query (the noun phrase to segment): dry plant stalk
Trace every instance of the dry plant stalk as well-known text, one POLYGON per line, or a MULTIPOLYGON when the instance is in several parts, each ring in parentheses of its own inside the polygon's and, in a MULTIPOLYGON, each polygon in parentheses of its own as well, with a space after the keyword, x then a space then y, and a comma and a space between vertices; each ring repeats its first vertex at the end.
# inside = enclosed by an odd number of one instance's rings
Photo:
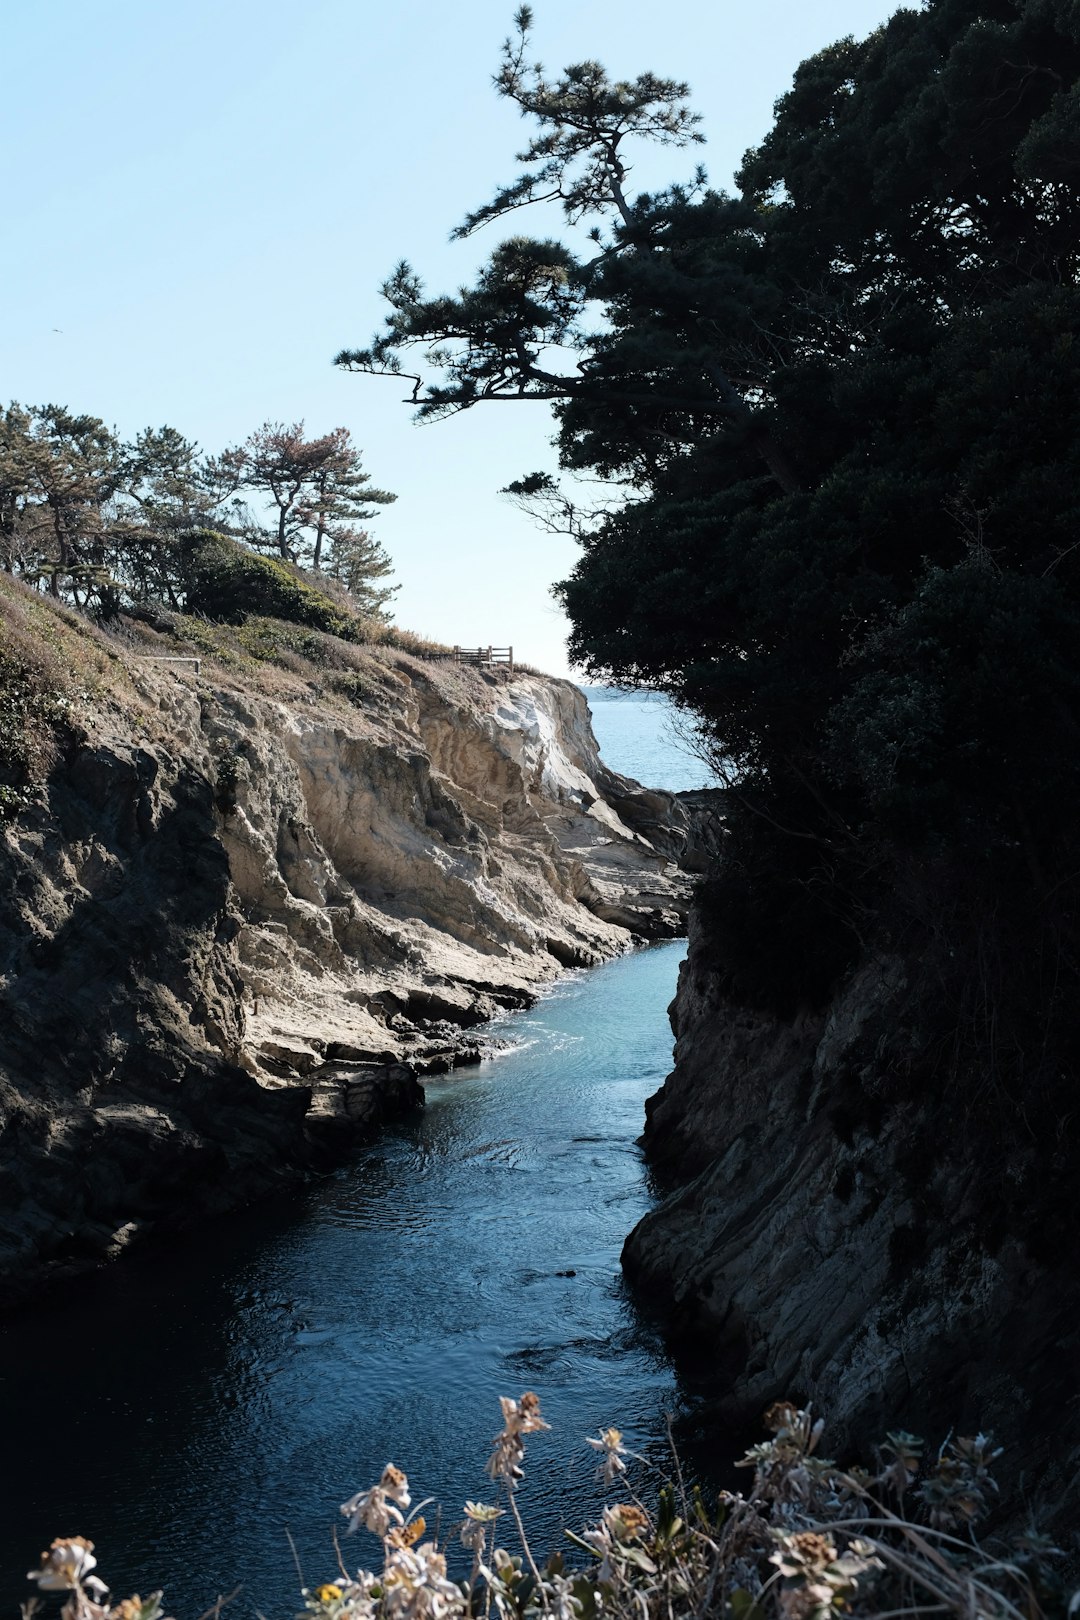
MULTIPOLYGON (((998 1557, 974 1534, 996 1491, 989 1468, 998 1455, 989 1436, 951 1437, 928 1459, 921 1439, 901 1431, 889 1434, 879 1450, 877 1470, 844 1469, 819 1454, 824 1422, 789 1401, 776 1402, 764 1416, 771 1437, 751 1449, 738 1465, 754 1471, 748 1493, 721 1492, 715 1506, 707 1509, 700 1489, 686 1490, 676 1459, 676 1481, 655 1487, 651 1506, 627 1488, 630 1500, 606 1503, 597 1524, 566 1539, 588 1562, 571 1568, 558 1551, 539 1564, 515 1497, 524 1472, 526 1436, 548 1429, 535 1393, 500 1398, 503 1421, 485 1470, 507 1507, 469 1500, 454 1532, 473 1560, 466 1580, 449 1576, 446 1545, 427 1537, 427 1525, 402 1470, 388 1463, 378 1482, 341 1504, 349 1535, 362 1527, 381 1541, 381 1568, 350 1573, 339 1551, 339 1578, 302 1591, 304 1607, 296 1620, 475 1620, 617 1620, 902 1620, 931 1614, 977 1620, 1066 1620, 1080 1610, 1080 1592, 1070 1596, 1056 1568, 1061 1552, 1034 1533, 998 1557), (496 1523, 509 1511, 521 1548, 514 1554, 496 1542, 496 1523)), ((30 1576, 41 1592, 66 1592, 60 1620, 162 1620, 161 1593, 110 1603, 89 1541, 70 1536, 54 1541, 30 1576)), ((586 1442, 601 1457, 596 1478, 606 1487, 625 1484, 629 1461, 645 1464, 624 1446, 621 1431, 610 1427, 586 1442)), ((41 1600, 23 1605, 28 1620, 41 1600)))

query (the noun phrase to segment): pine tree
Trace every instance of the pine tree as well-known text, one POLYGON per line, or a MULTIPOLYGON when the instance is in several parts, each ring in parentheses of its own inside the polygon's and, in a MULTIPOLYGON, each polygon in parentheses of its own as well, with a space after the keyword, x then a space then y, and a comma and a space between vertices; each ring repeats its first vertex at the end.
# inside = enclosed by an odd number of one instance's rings
POLYGON ((12 573, 22 570, 21 538, 24 527, 23 521, 32 483, 31 458, 31 413, 16 402, 12 402, 0 415, 0 566, 12 573))
POLYGON ((370 477, 361 469, 361 455, 344 426, 315 439, 304 438, 304 421, 289 425, 267 422, 241 446, 228 452, 215 464, 218 471, 233 469, 236 487, 266 496, 275 514, 270 527, 250 518, 242 536, 257 548, 275 551, 284 560, 321 570, 326 544, 332 542, 336 530, 369 520, 374 514, 373 507, 387 504, 397 498, 388 492, 369 487, 370 477))
POLYGON ((112 586, 106 555, 107 507, 120 482, 119 441, 100 419, 51 404, 33 410, 26 449, 29 499, 22 517, 31 554, 26 570, 47 581, 52 595, 67 593, 81 607, 112 586))
POLYGON ((362 615, 386 623, 392 618, 387 606, 400 587, 379 586, 376 582, 389 576, 393 570, 392 561, 382 546, 367 530, 342 526, 334 528, 331 537, 331 552, 325 572, 345 586, 362 615))

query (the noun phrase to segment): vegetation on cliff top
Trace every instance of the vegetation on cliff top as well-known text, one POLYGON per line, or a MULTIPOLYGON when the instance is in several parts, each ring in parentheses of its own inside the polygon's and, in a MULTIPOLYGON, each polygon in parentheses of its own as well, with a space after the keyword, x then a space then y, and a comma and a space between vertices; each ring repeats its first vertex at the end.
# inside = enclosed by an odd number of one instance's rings
MULTIPOLYGON (((209 532, 192 537, 193 576, 218 608, 212 616, 141 605, 98 621, 0 570, 0 824, 11 821, 32 806, 60 758, 102 721, 110 708, 122 711, 138 735, 157 734, 164 721, 137 676, 143 660, 203 658, 236 678, 257 678, 261 692, 288 698, 300 683, 321 700, 353 707, 366 705, 387 682, 386 661, 399 653, 424 656, 438 645, 380 619, 363 618, 350 609, 347 593, 326 594, 297 568, 253 553, 227 537, 209 532)), ((462 671, 456 666, 441 681, 460 679, 462 671)))
MULTIPOLYGON (((393 569, 387 553, 366 527, 378 508, 396 497, 372 486, 346 428, 308 440, 303 425, 266 423, 241 444, 209 457, 171 427, 145 431, 125 444, 100 419, 53 405, 27 409, 14 402, 0 413, 0 567, 63 600, 101 616, 115 613, 126 605, 151 602, 234 621, 242 610, 244 590, 254 597, 250 611, 296 611, 304 589, 296 573, 298 565, 310 568, 322 589, 346 594, 338 625, 351 614, 386 622, 395 588, 383 583, 393 569), (217 547, 211 568, 206 554, 208 531, 228 533, 239 544, 217 547), (259 552, 267 552, 278 567, 259 566, 259 552)), ((301 622, 314 622, 310 592, 301 622)))
POLYGON ((0 819, 9 819, 27 807, 47 775, 82 697, 116 687, 117 643, 145 657, 181 655, 193 650, 238 671, 270 663, 295 673, 330 674, 330 689, 354 704, 362 698, 364 679, 340 642, 426 652, 432 644, 391 624, 390 558, 362 524, 394 496, 372 487, 346 429, 307 439, 302 425, 266 424, 241 445, 209 457, 171 428, 145 431, 125 444, 99 419, 52 405, 28 409, 14 403, 0 414, 0 819), (114 645, 92 632, 92 624, 109 627, 114 645), (242 494, 259 499, 270 513, 245 506, 242 494))

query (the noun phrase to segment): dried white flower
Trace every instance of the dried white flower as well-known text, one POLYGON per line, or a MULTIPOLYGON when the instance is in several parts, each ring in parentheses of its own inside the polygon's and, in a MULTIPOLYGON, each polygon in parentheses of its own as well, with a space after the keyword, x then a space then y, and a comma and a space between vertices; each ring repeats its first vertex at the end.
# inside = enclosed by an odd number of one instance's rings
POLYGON ((532 1392, 526 1392, 518 1402, 506 1397, 499 1397, 505 1425, 494 1441, 495 1448, 484 1469, 492 1479, 503 1479, 511 1484, 522 1477, 521 1463, 524 1458, 524 1447, 521 1436, 551 1428, 540 1416, 539 1398, 532 1392))
POLYGON ((443 1620, 465 1613, 465 1600, 461 1589, 447 1577, 445 1559, 432 1541, 416 1547, 393 1550, 388 1558, 384 1580, 383 1611, 388 1620, 443 1620))
POLYGON ((347 1518, 347 1534, 353 1534, 361 1524, 381 1538, 385 1538, 392 1528, 404 1524, 404 1516, 388 1498, 387 1492, 380 1484, 363 1492, 359 1492, 342 1505, 340 1510, 347 1518))
POLYGON ((618 1429, 611 1427, 601 1431, 599 1438, 587 1437, 586 1443, 603 1454, 603 1460, 595 1476, 606 1485, 610 1485, 617 1475, 625 1471, 626 1465, 622 1458, 628 1454, 622 1444, 622 1434, 618 1429))
POLYGON ((60 1591, 83 1587, 102 1594, 108 1589, 103 1581, 89 1573, 97 1565, 92 1542, 80 1536, 55 1539, 47 1551, 42 1552, 39 1570, 27 1571, 27 1579, 36 1581, 41 1591, 60 1591))
POLYGON ((526 1434, 550 1429, 550 1425, 543 1420, 540 1414, 539 1398, 532 1392, 526 1392, 518 1402, 504 1396, 499 1398, 504 1420, 504 1434, 511 1435, 526 1434))
POLYGON ((387 1464, 378 1484, 387 1497, 403 1509, 407 1509, 411 1501, 407 1477, 404 1472, 391 1464, 387 1464))

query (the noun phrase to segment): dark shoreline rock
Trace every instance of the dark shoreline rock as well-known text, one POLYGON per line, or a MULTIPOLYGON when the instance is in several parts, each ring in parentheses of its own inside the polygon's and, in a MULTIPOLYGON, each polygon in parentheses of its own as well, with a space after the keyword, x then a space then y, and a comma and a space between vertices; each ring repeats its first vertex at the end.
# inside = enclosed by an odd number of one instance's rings
POLYGON ((1046 1245, 1044 1213, 1056 1194, 1032 1141, 999 1145, 987 1124, 920 1065, 918 1012, 910 993, 917 966, 892 953, 870 958, 847 977, 826 1009, 785 1019, 736 1005, 727 998, 694 920, 673 1014, 675 1069, 649 1103, 644 1145, 663 1199, 626 1238, 622 1266, 633 1291, 659 1323, 691 1384, 708 1397, 710 1427, 750 1438, 771 1401, 791 1398, 827 1417, 830 1455, 867 1456, 890 1428, 914 1430, 936 1447, 949 1432, 989 1430, 1006 1450, 995 1472, 1015 1518, 1036 1514, 1052 1534, 1072 1536, 1080 1522, 1080 1416, 1075 1397, 1075 1370, 1080 1354, 1080 1287, 1072 1245, 1046 1245), (1027 1219, 1006 1212, 1009 1185, 1029 1188, 1027 1219))
POLYGON ((320 1076, 316 1085, 285 1085, 269 1091, 241 1070, 196 1063, 165 1093, 148 1084, 63 1112, 30 1108, 8 1120, 1 1141, 0 1189, 5 1212, 0 1250, 0 1309, 7 1309, 158 1236, 189 1230, 347 1162, 385 1124, 423 1105, 423 1091, 409 1065, 340 1065, 320 1076))

